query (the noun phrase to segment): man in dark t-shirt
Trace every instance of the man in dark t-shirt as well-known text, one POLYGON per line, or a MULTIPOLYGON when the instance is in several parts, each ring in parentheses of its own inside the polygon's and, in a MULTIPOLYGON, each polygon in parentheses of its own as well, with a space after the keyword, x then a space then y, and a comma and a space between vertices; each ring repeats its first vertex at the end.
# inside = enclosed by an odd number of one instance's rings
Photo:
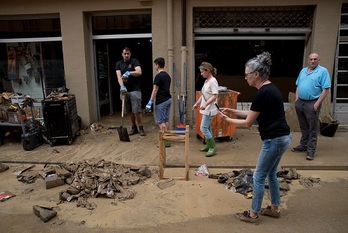
POLYGON ((125 113, 128 113, 132 124, 132 128, 129 135, 132 135, 138 133, 142 136, 146 136, 142 123, 142 110, 141 106, 142 100, 142 95, 140 85, 140 76, 142 75, 142 71, 138 60, 134 58, 131 58, 131 52, 129 48, 125 47, 122 52, 123 59, 116 63, 116 73, 118 81, 120 88, 121 98, 125 96, 125 113), (137 125, 139 126, 139 131, 137 126, 137 125))
MULTIPOLYGON (((165 62, 164 58, 160 57, 154 60, 154 64, 155 68, 158 73, 155 77, 153 84, 153 90, 149 101, 146 107, 147 110, 151 110, 151 106, 155 101, 155 116, 156 122, 161 130, 167 131, 169 127, 170 110, 172 102, 172 98, 170 92, 171 78, 168 73, 164 70, 165 62)), ((166 142, 166 147, 170 146, 170 143, 166 142)))

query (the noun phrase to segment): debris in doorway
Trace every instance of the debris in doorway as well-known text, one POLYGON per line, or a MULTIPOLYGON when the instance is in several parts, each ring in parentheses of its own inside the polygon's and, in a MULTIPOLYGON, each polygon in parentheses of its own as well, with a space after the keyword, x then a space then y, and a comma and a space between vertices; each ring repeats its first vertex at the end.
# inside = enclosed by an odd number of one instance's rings
POLYGON ((202 165, 198 168, 196 173, 194 174, 197 176, 208 176, 209 174, 209 172, 206 164, 204 164, 202 165))
POLYGON ((8 191, 5 191, 1 192, 0 190, 0 201, 2 202, 10 198, 15 196, 14 194, 8 191))
POLYGON ((104 126, 94 122, 94 123, 91 124, 90 129, 92 132, 97 132, 104 128, 104 126))
POLYGON ((51 207, 46 207, 35 205, 33 207, 33 211, 35 215, 39 217, 43 222, 47 222, 48 221, 57 215, 57 211, 55 210, 51 207))
POLYGON ((51 153, 60 153, 57 149, 53 149, 51 153))

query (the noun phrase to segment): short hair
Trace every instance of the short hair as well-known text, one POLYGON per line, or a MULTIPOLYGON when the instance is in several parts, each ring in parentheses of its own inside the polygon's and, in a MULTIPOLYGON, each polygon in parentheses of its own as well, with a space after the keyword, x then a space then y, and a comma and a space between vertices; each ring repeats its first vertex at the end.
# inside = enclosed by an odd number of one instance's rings
POLYGON ((159 57, 155 59, 154 62, 154 63, 160 67, 160 68, 164 68, 165 64, 165 59, 161 57, 159 57))
POLYGON ((131 52, 130 48, 128 47, 124 47, 122 51, 126 51, 131 52))

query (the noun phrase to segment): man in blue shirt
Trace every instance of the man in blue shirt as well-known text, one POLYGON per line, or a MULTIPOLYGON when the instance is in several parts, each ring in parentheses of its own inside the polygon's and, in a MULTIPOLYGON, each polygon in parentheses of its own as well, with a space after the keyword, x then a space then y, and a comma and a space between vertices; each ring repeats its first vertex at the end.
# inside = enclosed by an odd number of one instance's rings
POLYGON ((319 65, 320 58, 317 53, 311 53, 308 58, 308 62, 309 66, 302 69, 296 81, 297 88, 296 91, 296 98, 295 107, 302 135, 300 141, 300 145, 292 149, 293 152, 307 152, 306 160, 313 160, 315 155, 317 142, 319 121, 319 115, 322 103, 326 97, 330 93, 331 81, 329 71, 324 67, 319 65))

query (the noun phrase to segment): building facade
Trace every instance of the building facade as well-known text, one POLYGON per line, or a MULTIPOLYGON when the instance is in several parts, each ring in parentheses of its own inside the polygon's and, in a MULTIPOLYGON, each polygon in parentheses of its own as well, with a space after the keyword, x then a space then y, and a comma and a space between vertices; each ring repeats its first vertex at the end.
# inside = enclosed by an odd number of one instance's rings
MULTIPOLYGON (((250 103, 255 90, 247 86, 244 77, 244 65, 247 60, 263 51, 268 51, 272 54, 273 62, 271 79, 280 89, 286 102, 288 102, 288 94, 296 90, 295 82, 300 69, 306 65, 306 59, 309 53, 316 52, 321 55, 321 65, 327 67, 332 77, 335 77, 335 63, 338 35, 342 9, 348 1, 342 0, 266 0, 243 1, 217 0, 213 1, 187 0, 131 0, 127 1, 111 0, 96 1, 90 0, 50 0, 17 1, 1 0, 0 5, 0 74, 2 89, 29 95, 37 99, 42 99, 57 89, 67 88, 71 94, 75 94, 78 113, 86 125, 98 120, 103 116, 120 110, 119 87, 116 79, 115 62, 120 59, 123 47, 130 47, 133 56, 139 60, 143 71, 142 80, 143 106, 145 106, 151 93, 154 74, 153 59, 163 56, 166 60, 166 68, 173 79, 171 90, 174 98, 185 106, 185 123, 192 125, 195 119, 191 107, 195 100, 195 91, 200 90, 202 83, 198 68, 201 61, 209 61, 218 71, 217 77, 220 85, 241 92, 238 103, 250 103)), ((171 122, 173 126, 179 123, 179 105, 173 104, 171 122)), ((332 98, 327 98, 322 110, 326 115, 332 112, 332 98)))

